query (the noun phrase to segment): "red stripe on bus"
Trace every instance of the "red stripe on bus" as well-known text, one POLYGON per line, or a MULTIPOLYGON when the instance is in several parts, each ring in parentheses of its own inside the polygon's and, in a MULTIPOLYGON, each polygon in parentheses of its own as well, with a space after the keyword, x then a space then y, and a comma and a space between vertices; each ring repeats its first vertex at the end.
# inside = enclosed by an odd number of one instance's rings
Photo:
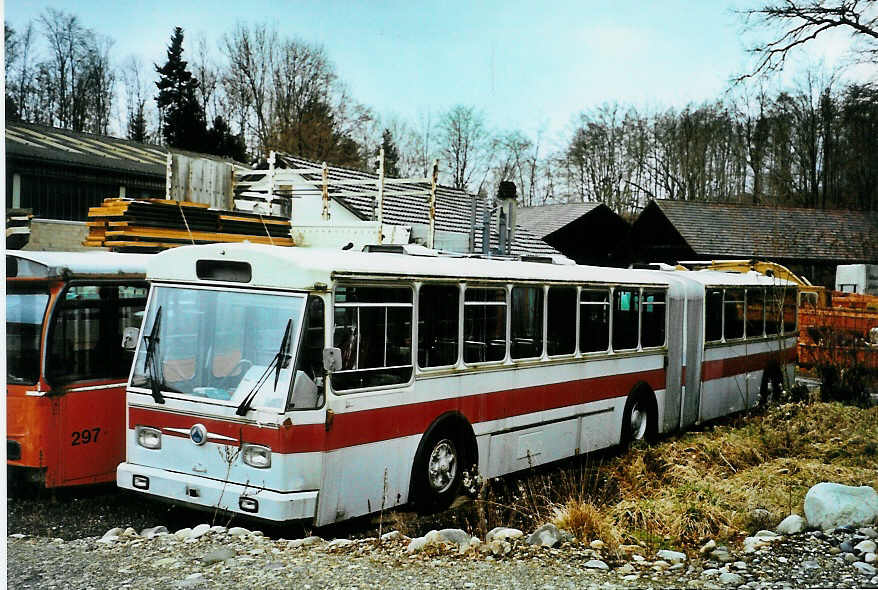
POLYGON ((795 361, 796 355, 795 347, 779 351, 774 351, 744 356, 706 361, 702 362, 702 380, 706 381, 739 375, 748 372, 763 370, 773 361, 783 364, 795 361))

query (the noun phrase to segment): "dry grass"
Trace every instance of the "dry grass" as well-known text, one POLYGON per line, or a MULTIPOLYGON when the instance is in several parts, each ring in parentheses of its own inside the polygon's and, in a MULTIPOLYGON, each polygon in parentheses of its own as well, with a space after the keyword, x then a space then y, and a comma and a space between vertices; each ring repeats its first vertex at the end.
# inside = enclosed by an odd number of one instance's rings
POLYGON ((516 524, 526 528, 549 521, 574 533, 581 541, 599 538, 612 547, 622 543, 640 542, 655 546, 693 547, 710 537, 720 541, 734 541, 769 523, 772 527, 791 512, 803 513, 804 495, 811 486, 822 481, 878 487, 878 408, 864 409, 832 403, 786 404, 759 415, 741 416, 701 431, 677 435, 651 447, 642 446, 601 460, 596 465, 594 458, 493 486, 484 503, 489 526, 516 524), (757 507, 768 511, 768 518, 753 517, 757 507))

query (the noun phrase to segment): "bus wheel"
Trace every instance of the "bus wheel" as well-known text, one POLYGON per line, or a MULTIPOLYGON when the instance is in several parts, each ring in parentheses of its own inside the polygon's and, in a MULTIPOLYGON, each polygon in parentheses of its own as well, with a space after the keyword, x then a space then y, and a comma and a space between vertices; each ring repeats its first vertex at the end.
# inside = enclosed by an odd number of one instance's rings
POLYGON ((415 469, 416 485, 416 493, 415 500, 420 510, 427 512, 441 510, 449 506, 456 496, 462 479, 463 462, 462 457, 462 446, 458 437, 443 429, 432 433, 417 460, 415 469))
POLYGON ((765 369, 763 372, 760 389, 760 398, 759 407, 766 408, 777 403, 779 401, 782 390, 782 376, 778 367, 773 366, 765 369))
POLYGON ((635 441, 648 440, 654 438, 656 426, 655 406, 650 401, 648 394, 642 391, 638 391, 629 396, 624 409, 622 432, 622 444, 628 444, 635 441))

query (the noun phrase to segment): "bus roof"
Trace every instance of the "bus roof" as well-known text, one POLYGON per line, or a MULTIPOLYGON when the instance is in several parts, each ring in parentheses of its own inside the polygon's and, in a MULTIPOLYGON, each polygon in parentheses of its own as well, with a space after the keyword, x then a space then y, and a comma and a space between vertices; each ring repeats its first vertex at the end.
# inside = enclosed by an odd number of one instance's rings
POLYGON ((245 243, 183 246, 154 255, 148 267, 148 278, 153 281, 196 282, 207 280, 212 282, 210 276, 198 275, 197 261, 234 262, 249 264, 249 280, 227 282, 263 288, 310 289, 318 282, 329 286, 334 280, 355 277, 437 279, 533 281, 591 283, 612 283, 667 286, 671 276, 703 277, 704 284, 777 284, 763 275, 738 275, 709 271, 676 271, 668 272, 575 265, 563 265, 512 260, 433 256, 417 256, 394 253, 369 253, 331 249, 284 247, 245 243))
POLYGON ((117 253, 103 251, 91 252, 31 251, 7 251, 7 278, 52 278, 66 275, 77 276, 110 276, 114 275, 145 276, 148 261, 154 255, 117 253))

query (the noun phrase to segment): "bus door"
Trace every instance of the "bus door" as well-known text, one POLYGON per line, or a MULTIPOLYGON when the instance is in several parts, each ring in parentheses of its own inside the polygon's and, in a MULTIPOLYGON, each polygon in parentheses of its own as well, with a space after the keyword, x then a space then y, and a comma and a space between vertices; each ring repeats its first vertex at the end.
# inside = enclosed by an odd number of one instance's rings
POLYGON ((666 374, 666 386, 664 420, 661 431, 666 432, 675 430, 679 427, 682 409, 684 352, 684 335, 686 300, 685 285, 673 279, 677 277, 671 277, 667 302, 668 330, 667 339, 666 374))
POLYGON ((53 425, 58 451, 55 455, 58 463, 48 476, 47 486, 114 480, 116 466, 124 459, 125 437, 125 385, 133 358, 133 352, 122 348, 122 331, 128 327, 140 327, 147 290, 146 284, 142 282, 127 284, 91 282, 70 284, 59 297, 54 306, 47 342, 45 375, 52 388, 50 394, 53 398, 53 425))
POLYGON ((704 288, 700 285, 694 285, 690 284, 686 292, 685 355, 685 373, 681 422, 679 427, 684 428, 697 422, 700 418, 701 400, 701 371, 703 358, 704 322, 704 288))

